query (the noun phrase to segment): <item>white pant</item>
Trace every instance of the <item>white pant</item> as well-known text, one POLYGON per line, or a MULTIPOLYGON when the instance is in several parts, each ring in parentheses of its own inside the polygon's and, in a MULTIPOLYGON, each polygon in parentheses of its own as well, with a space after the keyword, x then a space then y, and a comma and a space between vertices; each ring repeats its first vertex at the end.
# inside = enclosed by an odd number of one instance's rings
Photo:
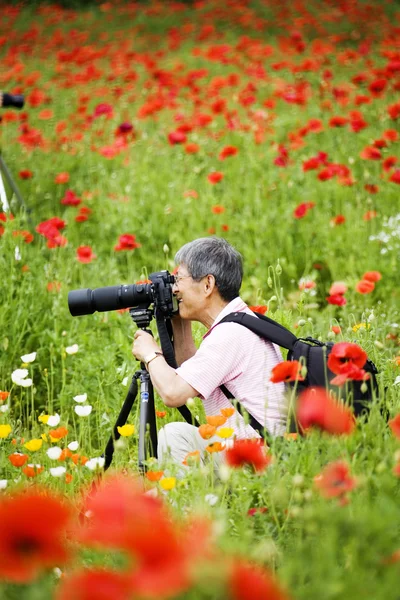
MULTIPOLYGON (((182 422, 172 422, 165 425, 158 433, 158 458, 160 465, 171 459, 184 469, 188 467, 182 464, 188 453, 200 450, 200 460, 203 465, 205 458, 209 453, 204 449, 209 445, 217 441, 222 441, 218 436, 214 436, 208 440, 204 440, 198 432, 198 428, 190 424, 182 422)), ((219 466, 223 460, 225 452, 213 452, 213 458, 214 466, 219 466)))

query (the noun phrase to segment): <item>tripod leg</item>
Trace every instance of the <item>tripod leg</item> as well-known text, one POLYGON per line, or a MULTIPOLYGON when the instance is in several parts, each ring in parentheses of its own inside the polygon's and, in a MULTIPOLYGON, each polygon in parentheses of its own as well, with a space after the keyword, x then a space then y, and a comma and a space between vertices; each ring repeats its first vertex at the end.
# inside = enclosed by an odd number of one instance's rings
POLYGON ((147 426, 149 426, 150 438, 150 450, 151 456, 157 457, 157 434, 155 414, 154 395, 153 386, 148 372, 143 367, 140 373, 140 397, 141 401, 140 406, 139 443, 138 451, 139 469, 143 473, 146 469, 145 463, 147 455, 147 447, 146 442, 147 426))
MULTIPOLYGON (((26 205, 18 188, 15 182, 12 177, 10 172, 4 160, 0 153, 0 180, 1 178, 1 172, 3 173, 7 181, 15 195, 20 205, 24 208, 28 215, 30 214, 30 211, 26 205)), ((2 205, 4 210, 9 210, 9 204, 6 197, 4 187, 3 181, 0 181, 0 193, 2 205), (5 198, 5 203, 3 202, 5 198)))
POLYGON ((2 207, 3 212, 8 212, 10 207, 9 206, 5 189, 2 177, 1 174, 1 170, 0 173, 0 199, 2 207))

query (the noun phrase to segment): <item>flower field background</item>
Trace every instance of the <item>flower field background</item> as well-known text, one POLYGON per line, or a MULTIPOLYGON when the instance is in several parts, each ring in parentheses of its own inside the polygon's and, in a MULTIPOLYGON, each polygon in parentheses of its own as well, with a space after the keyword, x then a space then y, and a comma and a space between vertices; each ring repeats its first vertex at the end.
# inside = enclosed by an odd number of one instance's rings
MULTIPOLYGON (((26 97, 23 110, 0 108, 0 150, 24 200, 21 204, 4 179, 9 205, 0 208, 0 448, 0 594, 2 598, 91 600, 95 598, 291 599, 398 598, 400 555, 400 332, 398 272, 400 255, 400 8, 395 1, 249 2, 207 0, 195 2, 107 2, 70 9, 45 3, 1 4, 0 89, 26 97), (309 412, 307 434, 276 438, 267 450, 254 443, 234 445, 227 465, 214 469, 215 454, 230 436, 226 415, 204 415, 198 398, 189 406, 207 429, 219 427, 220 447, 210 448, 206 462, 188 455, 184 469, 149 458, 146 476, 137 477, 138 405, 134 407, 115 450, 112 475, 102 478, 102 454, 137 365, 130 352, 135 327, 126 309, 72 318, 67 300, 68 290, 138 283, 161 269, 174 270, 173 254, 187 241, 209 235, 223 236, 244 255, 243 299, 301 336, 351 343, 363 348, 378 369, 379 397, 373 399, 369 413, 355 419, 339 405, 340 428, 309 412)), ((158 426, 181 417, 156 400, 158 426)), ((204 331, 198 323, 193 329, 199 344, 204 331)), ((341 381, 336 396, 345 400, 346 388, 341 381)))

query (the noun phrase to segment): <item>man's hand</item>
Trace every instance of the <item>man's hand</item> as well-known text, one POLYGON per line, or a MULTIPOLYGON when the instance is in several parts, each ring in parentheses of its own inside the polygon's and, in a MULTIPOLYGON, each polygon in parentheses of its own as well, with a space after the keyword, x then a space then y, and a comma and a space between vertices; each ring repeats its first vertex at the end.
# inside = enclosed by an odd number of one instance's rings
POLYGON ((154 339, 152 335, 142 330, 137 330, 134 335, 134 340, 132 349, 132 353, 136 359, 142 362, 154 352, 161 352, 160 348, 154 339))

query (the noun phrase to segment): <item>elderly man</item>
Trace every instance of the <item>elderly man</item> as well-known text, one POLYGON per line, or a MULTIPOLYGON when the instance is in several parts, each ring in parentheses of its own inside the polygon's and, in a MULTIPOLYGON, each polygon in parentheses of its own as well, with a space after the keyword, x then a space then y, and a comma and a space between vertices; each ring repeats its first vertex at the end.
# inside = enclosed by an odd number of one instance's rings
MULTIPOLYGON (((179 315, 172 320, 176 358, 179 368, 173 370, 163 358, 160 348, 150 334, 139 330, 135 333, 132 353, 135 357, 145 363, 154 387, 167 407, 178 407, 184 405, 190 397, 198 397, 202 399, 207 416, 220 414, 221 409, 233 406, 219 386, 224 385, 246 410, 272 435, 281 435, 286 430, 287 406, 284 394, 284 383, 270 383, 271 369, 283 360, 279 348, 237 323, 220 323, 221 319, 232 312, 244 311, 249 314, 254 314, 239 296, 243 273, 241 256, 225 239, 214 237, 197 239, 183 246, 175 256, 178 267, 173 290, 179 302, 179 315), (191 328, 191 321, 198 321, 208 329, 198 350, 194 344, 191 328)), ((200 450, 202 458, 207 445, 221 438, 203 439, 195 426, 181 422, 166 424, 159 433, 158 456, 161 462, 168 453, 181 465, 189 452, 200 450)), ((252 438, 260 436, 236 410, 224 426, 234 428, 236 438, 252 438)))

